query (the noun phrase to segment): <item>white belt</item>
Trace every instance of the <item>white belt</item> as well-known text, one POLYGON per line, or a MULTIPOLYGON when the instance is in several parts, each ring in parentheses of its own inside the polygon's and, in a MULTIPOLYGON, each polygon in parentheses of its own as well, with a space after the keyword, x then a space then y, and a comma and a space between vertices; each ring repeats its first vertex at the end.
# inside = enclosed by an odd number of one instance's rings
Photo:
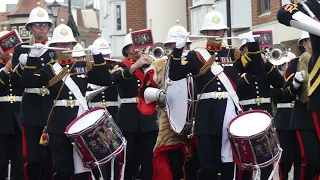
POLYGON ((138 98, 136 97, 132 98, 121 98, 120 101, 122 103, 138 103, 138 98))
POLYGON ((261 97, 253 99, 245 100, 240 101, 240 104, 244 106, 249 105, 255 105, 253 104, 259 105, 265 103, 271 103, 271 99, 269 98, 262 98, 261 97))
POLYGON ((41 95, 43 96, 51 94, 50 93, 50 91, 46 88, 42 87, 44 88, 25 88, 25 92, 27 93, 31 93, 41 95))
POLYGON ((278 103, 277 106, 277 108, 293 108, 294 107, 294 103, 278 103))
POLYGON ((198 100, 209 99, 224 99, 228 98, 229 94, 228 96, 228 92, 218 92, 214 91, 216 92, 210 92, 199 94, 198 93, 197 98, 198 100))
POLYGON ((118 101, 104 101, 106 102, 100 101, 102 102, 94 102, 90 103, 92 102, 89 103, 89 107, 99 107, 97 106, 108 107, 117 106, 119 105, 118 101))
POLYGON ((79 101, 77 100, 56 100, 54 105, 56 106, 69 107, 73 108, 75 106, 79 106, 79 101))
POLYGON ((0 102, 8 102, 13 103, 14 102, 18 102, 22 100, 22 97, 20 96, 1 96, 0 98, 0 102))

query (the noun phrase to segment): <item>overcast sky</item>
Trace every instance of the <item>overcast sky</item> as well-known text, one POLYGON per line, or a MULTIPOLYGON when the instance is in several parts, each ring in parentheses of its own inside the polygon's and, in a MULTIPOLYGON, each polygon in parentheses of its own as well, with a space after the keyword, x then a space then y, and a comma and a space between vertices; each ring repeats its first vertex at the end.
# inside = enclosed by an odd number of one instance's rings
MULTIPOLYGON (((0 0, 1 1, 0 6, 0 12, 2 12, 6 11, 6 4, 17 4, 18 2, 18 0, 0 0)), ((52 2, 55 0, 44 0, 47 2, 52 2)), ((57 0, 57 2, 64 2, 64 0, 57 0)))

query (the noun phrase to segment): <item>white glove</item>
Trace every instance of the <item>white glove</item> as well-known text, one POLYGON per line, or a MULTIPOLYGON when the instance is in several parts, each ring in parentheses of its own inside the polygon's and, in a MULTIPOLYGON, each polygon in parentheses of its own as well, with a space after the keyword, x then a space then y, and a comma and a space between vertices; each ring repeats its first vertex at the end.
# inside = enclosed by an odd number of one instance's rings
POLYGON ((30 57, 39 57, 43 51, 45 49, 42 49, 46 46, 40 43, 37 43, 33 45, 35 48, 32 48, 29 54, 30 57))
POLYGON ((253 36, 252 31, 238 35, 238 38, 241 40, 246 40, 248 42, 255 42, 255 40, 253 36))
POLYGON ((91 52, 93 55, 97 55, 100 54, 99 48, 98 47, 94 45, 90 45, 89 48, 91 52))
POLYGON ((178 38, 177 36, 176 39, 176 43, 175 47, 178 49, 184 48, 185 45, 188 39, 189 35, 189 33, 185 34, 179 34, 178 38))
POLYGON ((294 87, 294 88, 298 89, 301 85, 304 80, 304 75, 303 77, 304 71, 303 69, 302 71, 298 72, 297 71, 294 77, 294 79, 292 83, 294 87))
POLYGON ((23 70, 25 65, 26 65, 27 61, 28 54, 21 54, 19 57, 19 64, 22 70, 23 70))

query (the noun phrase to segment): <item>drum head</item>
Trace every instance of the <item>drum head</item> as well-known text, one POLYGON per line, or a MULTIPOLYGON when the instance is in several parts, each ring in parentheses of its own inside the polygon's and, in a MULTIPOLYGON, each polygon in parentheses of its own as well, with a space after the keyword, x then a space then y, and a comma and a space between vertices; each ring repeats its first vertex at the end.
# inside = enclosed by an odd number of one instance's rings
POLYGON ((69 128, 66 133, 71 134, 77 133, 87 128, 92 125, 96 122, 104 115, 105 111, 104 109, 95 109, 97 110, 92 111, 88 113, 88 112, 84 115, 79 117, 69 128))
POLYGON ((271 122, 271 117, 267 113, 261 112, 246 112, 242 114, 241 114, 234 119, 230 124, 229 129, 229 131, 232 135, 245 137, 255 135, 263 131, 264 131, 270 126, 271 122))
POLYGON ((172 84, 167 88, 166 95, 166 104, 167 112, 171 126, 171 127, 175 132, 180 133, 183 129, 186 122, 188 110, 188 94, 187 79, 186 78, 176 81, 172 81, 172 84))

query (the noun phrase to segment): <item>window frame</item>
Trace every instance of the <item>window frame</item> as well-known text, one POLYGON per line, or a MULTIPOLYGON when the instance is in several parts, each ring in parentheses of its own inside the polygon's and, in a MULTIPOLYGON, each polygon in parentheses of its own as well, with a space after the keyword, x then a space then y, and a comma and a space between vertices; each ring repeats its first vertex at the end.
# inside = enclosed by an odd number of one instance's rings
POLYGON ((263 15, 269 14, 271 11, 271 6, 270 2, 271 4, 270 0, 260 0, 260 16, 263 15), (265 5, 266 1, 268 5, 267 6, 269 7, 265 7, 265 5))

